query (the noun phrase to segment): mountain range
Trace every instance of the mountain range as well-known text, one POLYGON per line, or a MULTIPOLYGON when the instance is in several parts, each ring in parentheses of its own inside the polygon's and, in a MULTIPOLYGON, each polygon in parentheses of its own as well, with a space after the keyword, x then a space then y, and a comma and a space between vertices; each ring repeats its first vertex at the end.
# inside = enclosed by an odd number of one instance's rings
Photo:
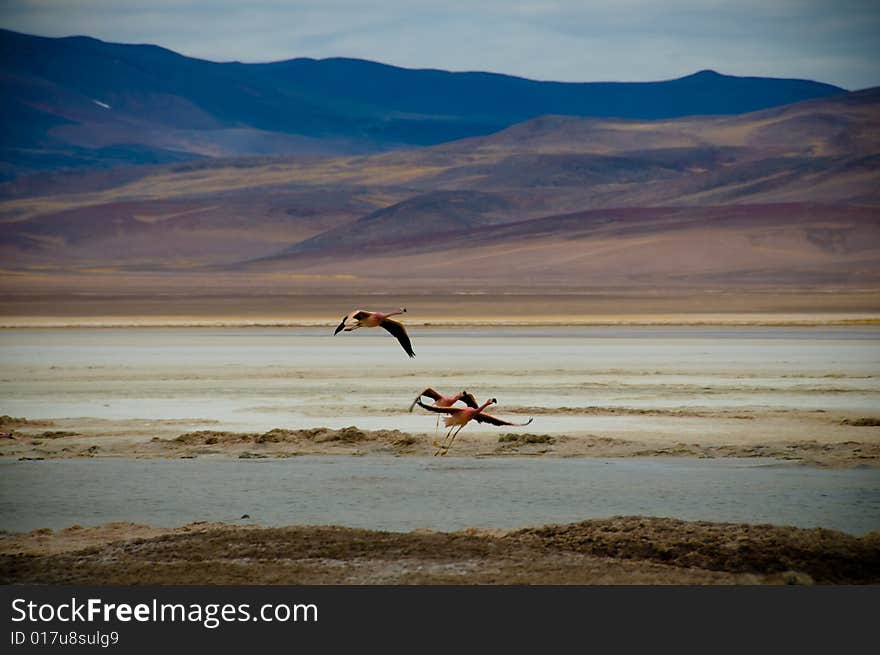
POLYGON ((216 63, 187 57, 157 46, 108 43, 89 37, 44 38, 0 29, 0 179, 11 179, 30 172, 71 168, 166 163, 202 158, 265 155, 358 155, 434 144, 494 133, 518 123, 546 115, 655 120, 698 115, 734 115, 844 93, 838 86, 803 80, 726 76, 709 70, 669 81, 566 83, 537 81, 490 73, 406 69, 363 60, 336 58, 318 60, 303 58, 264 64, 216 63))
POLYGON ((827 304, 848 294, 859 294, 861 308, 880 305, 880 91, 869 89, 732 116, 697 116, 651 120, 544 115, 487 135, 435 145, 360 156, 216 158, 162 165, 31 175, 0 186, 0 250, 3 297, 40 291, 110 293, 140 289, 217 293, 224 291, 304 293, 453 290, 464 293, 532 290, 555 293, 631 290, 684 294, 697 298, 706 293, 819 293, 827 304))

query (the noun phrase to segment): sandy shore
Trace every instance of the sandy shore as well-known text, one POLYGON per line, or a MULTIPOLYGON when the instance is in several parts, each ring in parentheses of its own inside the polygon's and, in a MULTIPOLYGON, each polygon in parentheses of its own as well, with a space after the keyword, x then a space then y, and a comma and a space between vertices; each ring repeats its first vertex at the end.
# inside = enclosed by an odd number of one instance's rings
POLYGON ((617 517, 566 525, 555 525, 508 531, 471 529, 449 533, 426 531, 398 533, 336 527, 297 526, 278 528, 196 523, 171 530, 126 523, 113 523, 91 529, 75 526, 62 530, 0 535, 0 583, 9 584, 596 584, 880 584, 880 531, 859 538, 832 530, 684 521, 663 518, 617 517))
MULTIPOLYGON (((360 293, 334 287, 297 293, 286 283, 274 290, 257 281, 226 278, 219 289, 213 276, 206 277, 196 288, 178 288, 178 275, 145 279, 114 290, 106 288, 107 280, 83 287, 83 278, 53 276, 51 282, 19 276, 0 278, 0 328, 51 327, 257 327, 335 327, 341 315, 355 307, 379 310, 407 306, 406 323, 411 326, 694 326, 783 326, 880 325, 880 294, 874 289, 826 292, 794 292, 767 288, 743 292, 696 289, 645 290, 601 289, 572 292, 508 288, 450 292, 422 289, 398 290, 403 280, 397 279, 389 286, 399 291, 383 293, 367 287, 360 293)), ((104 276, 118 281, 120 276, 104 276)))
MULTIPOLYGON (((51 421, 34 421, 0 416, 0 428, 6 436, 0 440, 0 456, 22 460, 86 457, 183 458, 210 457, 251 458, 278 458, 313 455, 377 455, 424 456, 436 453, 437 433, 410 433, 397 430, 363 430, 353 426, 340 429, 318 428, 293 430, 280 428, 262 432, 236 432, 204 429, 180 432, 186 421, 102 421, 94 419, 71 419, 51 421), (122 431, 127 437, 116 436, 122 431)), ((807 465, 827 467, 880 466, 880 419, 843 419, 847 422, 836 426, 843 436, 837 439, 757 439, 728 443, 720 441, 670 442, 663 439, 628 440, 602 436, 570 436, 499 430, 497 436, 460 434, 447 457, 509 456, 580 457, 644 457, 648 456, 727 457, 771 457, 807 465)), ((746 413, 731 421, 748 422, 746 413)))

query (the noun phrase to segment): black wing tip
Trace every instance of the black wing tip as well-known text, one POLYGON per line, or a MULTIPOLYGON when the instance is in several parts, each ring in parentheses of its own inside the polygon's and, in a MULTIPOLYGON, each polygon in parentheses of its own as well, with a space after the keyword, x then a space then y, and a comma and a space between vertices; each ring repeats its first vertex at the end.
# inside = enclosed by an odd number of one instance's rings
POLYGON ((414 359, 415 355, 410 340, 405 328, 402 324, 387 318, 380 323, 381 327, 395 337, 409 357, 414 359))
POLYGON ((478 401, 477 401, 475 396, 471 393, 463 390, 463 395, 461 400, 468 406, 475 409, 479 407, 478 401))
POLYGON ((429 411, 437 413, 451 414, 456 412, 448 408, 440 408, 435 405, 427 405, 423 403, 419 398, 416 402, 419 406, 429 411))

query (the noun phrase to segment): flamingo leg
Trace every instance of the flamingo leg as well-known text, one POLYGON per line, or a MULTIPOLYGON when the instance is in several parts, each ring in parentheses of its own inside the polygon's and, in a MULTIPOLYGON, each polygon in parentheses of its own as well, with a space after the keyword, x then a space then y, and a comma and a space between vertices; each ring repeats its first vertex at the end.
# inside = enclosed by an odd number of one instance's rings
MULTIPOLYGON (((435 437, 433 441, 432 440, 432 445, 436 447, 440 447, 440 444, 438 440, 439 430, 439 422, 441 417, 438 417, 437 422, 435 426, 435 437)), ((447 436, 448 438, 448 434, 447 432, 447 436)))
POLYGON ((439 455, 444 448, 448 448, 445 444, 453 430, 454 430, 456 426, 450 427, 450 428, 445 437, 443 443, 439 445, 435 441, 435 445, 438 445, 437 451, 435 451, 434 456, 439 455))
POLYGON ((457 435, 461 430, 464 426, 463 425, 458 427, 458 428, 452 436, 450 441, 447 446, 446 444, 443 451, 440 456, 445 456, 450 448, 455 439, 457 435))

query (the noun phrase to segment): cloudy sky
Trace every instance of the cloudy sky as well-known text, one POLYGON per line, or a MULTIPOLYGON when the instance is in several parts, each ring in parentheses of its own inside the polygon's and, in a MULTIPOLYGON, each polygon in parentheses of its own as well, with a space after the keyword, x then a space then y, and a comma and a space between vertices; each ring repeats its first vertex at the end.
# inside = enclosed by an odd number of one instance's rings
POLYGON ((409 67, 428 67, 455 70, 487 70, 545 80, 583 81, 668 79, 708 68, 729 74, 808 78, 856 89, 880 85, 880 0, 389 0, 176 0, 0 0, 0 26, 47 37, 82 34, 116 42, 157 44, 188 55, 218 61, 271 61, 301 56, 316 57, 342 56, 363 58, 409 67))

